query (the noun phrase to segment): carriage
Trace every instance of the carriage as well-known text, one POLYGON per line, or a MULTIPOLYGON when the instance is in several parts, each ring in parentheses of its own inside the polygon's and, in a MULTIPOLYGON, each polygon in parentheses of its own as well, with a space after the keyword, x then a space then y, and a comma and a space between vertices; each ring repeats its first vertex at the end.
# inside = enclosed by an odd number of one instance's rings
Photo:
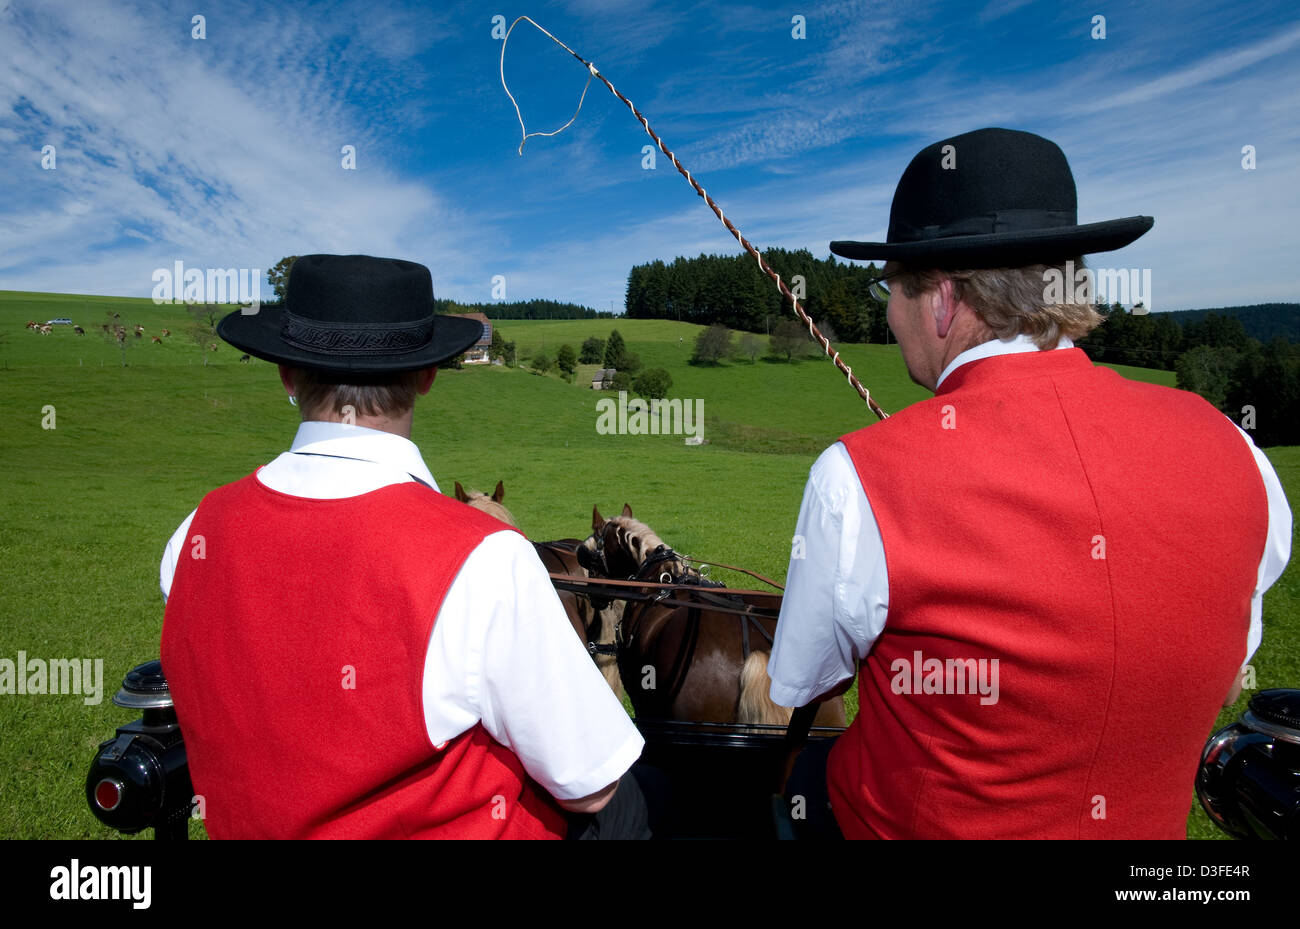
MULTIPOLYGON (((831 725, 812 725, 817 706, 792 714, 769 703, 765 667, 781 599, 780 592, 724 588, 652 535, 628 532, 631 512, 627 507, 623 517, 605 522, 595 512, 591 539, 534 543, 578 636, 618 694, 620 678, 636 683, 631 691, 635 723, 647 742, 641 760, 665 774, 672 797, 661 835, 680 838, 765 838, 793 836, 793 820, 780 792, 790 757, 808 740, 834 738, 843 728, 842 700, 822 715, 831 725)), ((131 670, 113 700, 118 706, 142 711, 142 718, 118 729, 114 738, 102 743, 86 780, 86 797, 92 812, 105 823, 128 834, 153 826, 156 838, 185 838, 193 800, 183 741, 160 662, 154 660, 131 670)))
MULTIPOLYGON (((617 692, 619 680, 629 682, 635 723, 646 741, 641 761, 665 774, 672 800, 657 837, 732 839, 796 838, 805 812, 787 802, 784 789, 794 757, 806 744, 835 738, 844 728, 842 698, 783 712, 767 698, 766 660, 780 607, 781 593, 723 587, 648 531, 626 507, 622 516, 606 521, 593 511, 593 534, 588 539, 535 543, 575 631, 617 692)), ((86 796, 92 812, 105 823, 128 834, 153 826, 157 838, 186 838, 193 800, 182 736, 158 660, 134 668, 113 700, 117 705, 143 711, 142 718, 118 729, 115 737, 101 744, 86 780, 86 796)), ((1207 744, 1197 781, 1197 796, 1218 826, 1236 837, 1300 837, 1300 691, 1264 691, 1257 695, 1242 720, 1214 735, 1207 744)))

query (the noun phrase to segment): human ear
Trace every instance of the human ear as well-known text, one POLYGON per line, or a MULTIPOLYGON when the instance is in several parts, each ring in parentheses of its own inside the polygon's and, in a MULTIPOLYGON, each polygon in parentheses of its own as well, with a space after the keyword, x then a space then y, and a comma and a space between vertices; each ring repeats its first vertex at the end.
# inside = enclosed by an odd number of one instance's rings
POLYGON ((931 303, 930 309, 936 323, 936 333, 939 338, 946 338, 954 322, 957 312, 957 306, 953 291, 953 284, 951 279, 945 278, 931 292, 929 296, 931 303))

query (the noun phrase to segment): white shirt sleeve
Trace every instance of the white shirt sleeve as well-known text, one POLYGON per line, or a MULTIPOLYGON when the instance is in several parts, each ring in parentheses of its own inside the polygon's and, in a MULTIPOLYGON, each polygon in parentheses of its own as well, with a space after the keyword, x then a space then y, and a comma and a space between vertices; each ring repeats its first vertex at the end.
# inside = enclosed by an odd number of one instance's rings
POLYGON ((584 798, 616 781, 639 757, 645 742, 573 631, 545 569, 530 542, 517 533, 506 531, 487 536, 467 559, 444 599, 431 635, 423 679, 424 710, 429 739, 436 747, 480 721, 492 737, 515 753, 530 776, 559 800, 584 798))
POLYGON ((858 666, 884 628, 888 605, 888 581, 882 537, 852 462, 842 442, 826 449, 811 469, 799 515, 783 601, 769 668, 772 701, 785 706, 802 706, 856 674, 858 666))
POLYGON ((166 545, 160 566, 160 585, 164 603, 169 596, 177 564, 180 557, 187 552, 187 535, 196 512, 194 509, 185 519, 166 545))
POLYGON ((1244 665, 1249 663, 1262 641, 1262 602, 1264 593, 1278 580, 1288 563, 1291 551, 1293 517, 1280 482, 1273 467, 1263 451, 1258 448, 1248 434, 1238 427, 1255 460, 1265 487, 1268 506, 1268 533, 1257 576, 1257 582, 1251 601, 1251 614, 1244 665))

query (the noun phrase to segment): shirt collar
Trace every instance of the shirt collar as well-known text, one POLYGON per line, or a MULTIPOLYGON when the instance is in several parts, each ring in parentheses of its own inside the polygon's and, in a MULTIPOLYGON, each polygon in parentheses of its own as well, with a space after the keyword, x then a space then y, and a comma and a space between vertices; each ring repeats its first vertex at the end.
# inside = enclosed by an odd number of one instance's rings
MULTIPOLYGON (((1004 340, 996 339, 988 341, 962 352, 951 361, 941 374, 935 386, 936 391, 951 372, 962 365, 973 361, 1005 354, 1022 353, 1040 350, 1028 334, 1019 334, 1013 338, 1004 340)), ((1074 348, 1074 342, 1069 338, 1061 337, 1054 350, 1074 348)))
POLYGON ((338 456, 375 462, 396 468, 426 482, 437 491, 439 488, 424 462, 416 445, 408 439, 392 433, 344 423, 317 421, 308 421, 300 424, 290 451, 338 456))

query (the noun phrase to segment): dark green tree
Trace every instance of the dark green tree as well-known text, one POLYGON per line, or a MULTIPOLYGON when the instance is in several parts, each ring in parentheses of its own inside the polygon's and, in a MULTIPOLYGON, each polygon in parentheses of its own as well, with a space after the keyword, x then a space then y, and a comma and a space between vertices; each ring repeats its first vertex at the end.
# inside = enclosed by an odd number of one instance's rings
POLYGON ((300 256, 288 256, 283 258, 266 273, 268 281, 279 301, 283 302, 285 295, 291 267, 293 263, 300 256))
POLYGON ((624 366, 624 356, 627 350, 622 336, 617 330, 613 330, 606 343, 604 354, 604 367, 621 370, 624 366))
POLYGON ((751 332, 746 332, 740 338, 736 353, 739 357, 747 357, 753 364, 763 348, 761 342, 758 336, 751 332))
POLYGON ((605 341, 595 336, 590 336, 584 341, 579 354, 579 364, 601 364, 604 358, 605 350, 605 341))
POLYGON ((769 340, 769 353, 771 357, 787 361, 791 361, 804 350, 807 339, 807 329, 794 319, 785 319, 777 324, 769 340))
POLYGON ((1232 376, 1242 354, 1228 348, 1199 345, 1180 356, 1175 367, 1177 374, 1177 387, 1197 393, 1218 409, 1225 410, 1228 394, 1232 384, 1232 376))
POLYGON ((488 352, 490 359, 494 361, 500 359, 504 360, 506 349, 506 343, 499 329, 494 326, 492 332, 491 340, 488 352))
POLYGON ((690 363, 700 365, 716 365, 720 359, 730 354, 732 336, 730 330, 726 326, 719 324, 714 324, 700 331, 697 337, 690 363))
POLYGON ((575 374, 577 363, 577 356, 572 346, 566 343, 561 346, 557 354, 556 364, 560 372, 566 379, 571 380, 575 374))
POLYGON ((665 398, 672 385, 672 378, 664 368, 654 368, 645 371, 636 377, 633 383, 633 388, 637 394, 648 399, 661 399, 665 398))

